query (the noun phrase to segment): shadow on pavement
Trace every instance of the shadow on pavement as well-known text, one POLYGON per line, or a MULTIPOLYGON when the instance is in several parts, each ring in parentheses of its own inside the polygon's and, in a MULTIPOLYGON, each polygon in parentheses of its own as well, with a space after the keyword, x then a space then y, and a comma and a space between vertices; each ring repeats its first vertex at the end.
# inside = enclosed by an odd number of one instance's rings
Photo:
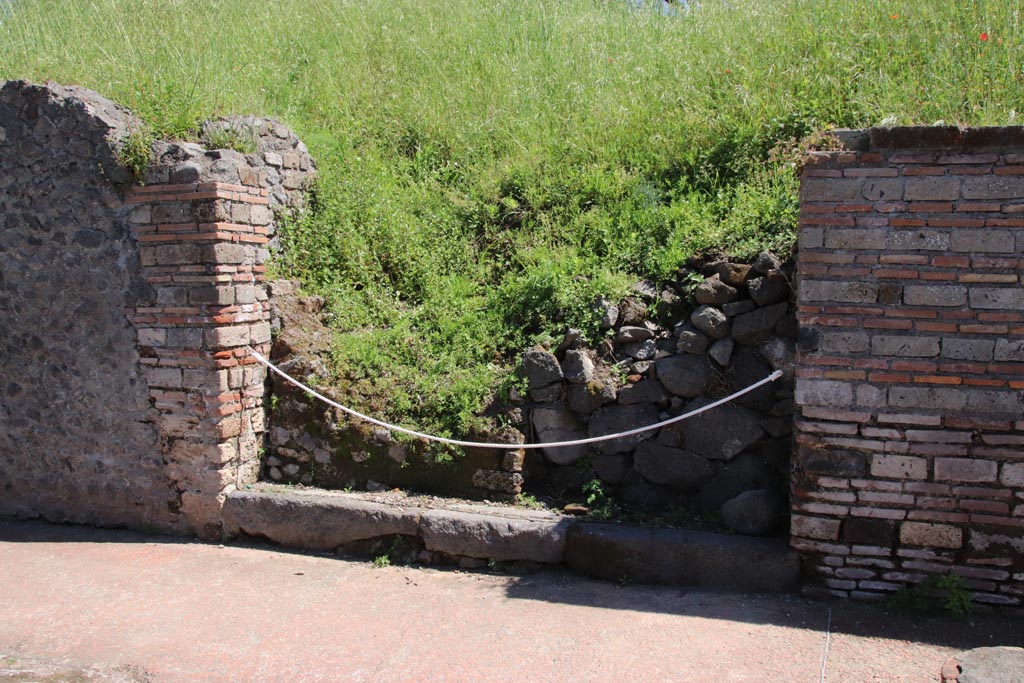
MULTIPOLYGON (((547 602, 614 610, 640 611, 755 624, 766 624, 825 632, 831 610, 831 630, 833 634, 912 641, 962 650, 995 645, 1016 645, 1024 642, 1024 614, 1011 616, 987 612, 976 613, 964 619, 928 616, 893 610, 882 605, 839 600, 808 599, 794 594, 761 594, 705 591, 675 586, 619 585, 551 569, 521 576, 490 575, 494 580, 506 582, 505 593, 509 599, 547 602)), ((0 519, 0 543, 153 543, 177 545, 204 544, 194 539, 113 529, 0 519)), ((324 557, 325 553, 309 553, 253 541, 230 543, 235 547, 324 557)), ((457 571, 432 568, 431 571, 457 571)), ((420 571, 411 566, 408 571, 420 571)))
POLYGON ((1024 643, 1024 614, 1011 616, 990 611, 975 613, 964 619, 925 615, 890 608, 885 605, 834 599, 812 599, 793 594, 765 594, 714 592, 670 586, 620 585, 569 575, 560 577, 539 575, 517 578, 507 590, 509 598, 573 604, 606 609, 644 611, 816 630, 825 633, 831 612, 831 633, 863 637, 905 640, 964 650, 982 646, 1024 643))

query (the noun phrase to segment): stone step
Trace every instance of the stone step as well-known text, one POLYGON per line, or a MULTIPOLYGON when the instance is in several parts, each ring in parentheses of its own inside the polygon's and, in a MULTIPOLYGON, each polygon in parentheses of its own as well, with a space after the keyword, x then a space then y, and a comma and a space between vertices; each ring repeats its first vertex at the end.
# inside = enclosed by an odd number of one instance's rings
POLYGON ((566 545, 566 565, 575 572, 607 580, 690 586, 703 588, 759 592, 792 592, 799 589, 800 565, 798 557, 783 538, 761 538, 700 531, 594 523, 581 523, 570 529, 566 545))
POLYGON ((479 504, 453 503, 436 506, 405 505, 366 500, 361 494, 311 489, 296 489, 263 485, 230 493, 222 509, 228 534, 265 538, 284 547, 331 552, 349 543, 393 535, 421 538, 426 550, 458 557, 566 565, 572 571, 608 580, 693 586, 701 588, 769 592, 791 592, 799 588, 800 565, 796 555, 782 538, 756 538, 694 531, 587 522, 552 512, 479 504))

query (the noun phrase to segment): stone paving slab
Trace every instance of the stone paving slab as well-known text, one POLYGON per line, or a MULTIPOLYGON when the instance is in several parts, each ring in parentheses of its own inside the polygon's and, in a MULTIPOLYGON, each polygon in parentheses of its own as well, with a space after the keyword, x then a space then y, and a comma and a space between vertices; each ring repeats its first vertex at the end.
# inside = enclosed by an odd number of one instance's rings
POLYGON ((0 649, 0 683, 153 683, 144 673, 121 667, 99 669, 91 667, 82 668, 54 662, 7 655, 0 649))
POLYGON ((961 653, 947 661, 942 670, 941 683, 1024 683, 1024 647, 999 646, 978 648, 961 653))

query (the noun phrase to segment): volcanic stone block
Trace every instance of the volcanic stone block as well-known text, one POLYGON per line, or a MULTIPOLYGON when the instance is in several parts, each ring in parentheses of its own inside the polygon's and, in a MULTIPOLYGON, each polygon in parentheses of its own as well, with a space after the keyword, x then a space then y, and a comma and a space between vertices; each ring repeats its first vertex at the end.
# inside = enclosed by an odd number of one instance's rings
MULTIPOLYGON (((569 409, 559 405, 548 408, 539 408, 532 411, 531 420, 538 441, 542 443, 579 440, 585 437, 585 428, 569 409)), ((548 448, 541 449, 543 453, 551 462, 561 465, 566 465, 574 463, 584 455, 586 450, 586 446, 572 446, 570 447, 548 448)))
POLYGON ((687 451, 662 445, 649 440, 638 447, 634 456, 636 470, 646 479, 651 482, 668 486, 678 490, 688 492, 697 490, 714 476, 714 470, 710 462, 705 458, 687 451))
POLYGON ((690 398, 700 395, 708 386, 713 375, 713 369, 707 357, 702 355, 681 355, 656 360, 655 366, 658 379, 665 388, 674 395, 686 398, 690 398))
MULTIPOLYGON (((588 436, 592 437, 603 436, 657 423, 659 418, 659 410, 651 404, 619 405, 613 404, 605 407, 593 414, 588 424, 588 436)), ((652 436, 651 431, 593 444, 593 448, 603 454, 625 453, 633 450, 639 444, 652 436)))
POLYGON ((783 318, 788 308, 788 304, 784 302, 760 308, 751 312, 738 316, 733 320, 732 337, 737 343, 749 345, 758 344, 768 340, 772 336, 776 324, 783 318))
POLYGON ((420 518, 420 528, 426 549, 458 556, 472 557, 502 561, 521 560, 545 563, 559 563, 563 561, 567 534, 574 521, 555 515, 539 513, 519 513, 502 516, 472 512, 473 505, 468 511, 435 509, 424 512, 420 518))
POLYGON ((566 563, 574 571, 609 580, 627 579, 641 583, 692 585, 697 587, 772 592, 788 592, 796 590, 799 584, 800 566, 796 553, 789 549, 784 539, 762 539, 674 529, 656 529, 604 524, 578 524, 569 530, 565 550, 566 563))
POLYGON ((528 389, 532 392, 546 388, 553 384, 561 382, 563 378, 562 370, 556 357, 546 350, 540 347, 536 347, 524 353, 521 362, 521 371, 528 381, 528 389))
POLYGON ((720 510, 723 522, 738 533, 753 536, 764 536, 775 532, 785 518, 786 510, 785 502, 779 494, 769 489, 757 489, 744 492, 724 503, 720 510))
POLYGON ((698 303, 720 305, 732 302, 736 300, 738 296, 738 292, 736 288, 721 281, 719 274, 715 274, 702 282, 697 288, 694 296, 698 303))
POLYGON ((413 536, 417 535, 419 510, 415 508, 403 508, 361 500, 336 493, 301 494, 296 492, 235 491, 228 495, 223 508, 227 528, 235 528, 248 535, 267 538, 284 546, 313 550, 332 550, 346 543, 364 539, 398 534, 413 536))
POLYGON ((715 339, 721 339, 729 334, 730 326, 729 320, 721 310, 707 305, 702 305, 691 314, 690 321, 697 329, 715 339))
MULTIPOLYGON (((745 449, 756 443, 763 435, 759 415, 741 406, 730 404, 724 404, 678 423, 676 428, 683 436, 685 449, 707 458, 718 460, 730 460, 745 449)), ((689 403, 684 410, 688 412, 705 406, 712 402, 709 398, 701 397, 689 403)))

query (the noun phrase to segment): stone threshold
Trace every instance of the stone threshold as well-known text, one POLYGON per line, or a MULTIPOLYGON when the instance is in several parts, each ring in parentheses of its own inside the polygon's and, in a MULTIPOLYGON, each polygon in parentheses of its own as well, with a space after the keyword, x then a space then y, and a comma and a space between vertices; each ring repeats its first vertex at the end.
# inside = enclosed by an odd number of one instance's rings
POLYGON ((371 501, 362 494, 313 489, 291 489, 263 484, 228 494, 223 510, 227 534, 264 538, 285 547, 306 550, 336 552, 339 548, 362 541, 393 536, 416 537, 428 551, 455 557, 502 562, 528 562, 564 566, 574 572, 606 580, 688 586, 704 589, 761 592, 793 592, 800 588, 800 562, 785 538, 758 538, 709 532, 588 522, 549 511, 460 502, 425 505, 371 501))

